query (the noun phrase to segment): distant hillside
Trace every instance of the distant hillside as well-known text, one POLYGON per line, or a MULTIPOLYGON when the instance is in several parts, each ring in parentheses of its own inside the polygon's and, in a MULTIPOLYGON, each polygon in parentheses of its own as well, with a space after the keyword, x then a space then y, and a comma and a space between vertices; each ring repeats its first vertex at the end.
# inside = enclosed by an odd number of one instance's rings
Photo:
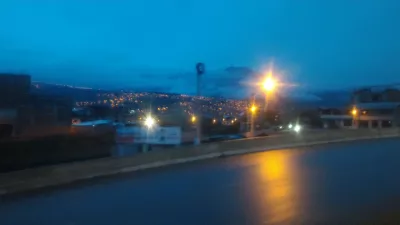
MULTIPOLYGON (((158 92, 136 92, 132 90, 102 90, 80 87, 75 87, 67 85, 52 84, 40 82, 32 82, 32 92, 35 93, 49 95, 57 95, 68 96, 75 102, 102 102, 113 97, 103 97, 108 95, 115 96, 122 96, 126 93, 140 93, 139 103, 131 102, 126 102, 123 104, 138 107, 153 107, 164 106, 173 107, 180 104, 181 101, 191 102, 187 109, 191 111, 197 109, 197 100, 192 96, 183 97, 179 94, 164 93, 158 92)), ((275 95, 270 101, 269 105, 282 111, 295 114, 298 112, 311 109, 315 109, 318 107, 340 107, 350 103, 350 91, 318 91, 316 92, 307 94, 295 93, 275 95)), ((227 98, 215 97, 201 99, 202 104, 209 105, 216 112, 218 112, 218 107, 221 107, 228 112, 244 110, 246 103, 241 103, 242 105, 240 109, 232 105, 228 106, 227 98), (218 103, 223 105, 217 107, 218 103)), ((263 105, 265 100, 263 96, 259 96, 258 99, 259 105, 263 105)), ((249 97, 241 100, 250 100, 250 95, 249 97)), ((250 72, 243 69, 243 71, 239 70, 241 72, 250 72)))
POLYGON ((98 90, 89 88, 77 87, 70 86, 68 85, 50 84, 42 82, 32 82, 32 86, 31 91, 33 93, 49 95, 58 95, 67 96, 71 98, 75 101, 94 101, 97 99, 97 95, 100 93, 104 93, 107 91, 98 90))

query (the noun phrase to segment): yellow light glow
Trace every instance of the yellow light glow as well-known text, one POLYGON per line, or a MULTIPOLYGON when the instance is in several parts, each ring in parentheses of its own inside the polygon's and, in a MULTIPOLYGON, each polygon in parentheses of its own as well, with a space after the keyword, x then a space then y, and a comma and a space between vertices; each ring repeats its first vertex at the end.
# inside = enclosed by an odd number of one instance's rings
POLYGON ((196 121, 196 117, 194 116, 192 116, 191 121, 194 122, 196 121))
POLYGON ((301 199, 298 194, 302 192, 301 186, 303 185, 297 176, 297 171, 293 165, 292 156, 294 154, 283 151, 271 151, 259 157, 259 161, 257 181, 265 183, 265 190, 269 190, 262 192, 254 192, 263 194, 254 195, 256 199, 259 199, 260 205, 260 211, 267 212, 271 218, 269 222, 276 224, 282 223, 290 218, 292 218, 300 213, 299 206, 301 203, 301 199), (272 211, 268 211, 267 209, 273 209, 272 211))
POLYGON ((213 119, 213 123, 215 124, 216 123, 216 119, 213 119))
POLYGON ((352 112, 351 112, 353 116, 356 116, 358 112, 359 111, 355 108, 353 108, 352 112))
POLYGON ((276 85, 276 81, 270 76, 268 76, 263 83, 263 88, 267 91, 272 91, 274 90, 276 85))
POLYGON ((257 109, 257 107, 253 105, 250 109, 252 113, 255 113, 257 109))
POLYGON ((150 128, 154 126, 155 124, 155 119, 150 116, 148 116, 145 120, 144 124, 145 124, 146 127, 150 128))

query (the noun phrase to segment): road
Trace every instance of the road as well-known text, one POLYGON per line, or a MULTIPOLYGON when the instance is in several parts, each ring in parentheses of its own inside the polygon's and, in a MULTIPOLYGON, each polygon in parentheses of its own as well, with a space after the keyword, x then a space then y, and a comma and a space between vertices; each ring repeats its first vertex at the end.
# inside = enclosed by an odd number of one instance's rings
POLYGON ((227 224, 231 225, 258 224, 400 224, 400 139, 385 139, 316 146, 307 148, 278 150, 211 160, 144 171, 116 177, 106 178, 24 195, 5 198, 0 201, 0 225, 27 225, 31 224, 50 225, 101 225, 105 224, 166 225, 186 224, 191 225, 214 225, 227 224))

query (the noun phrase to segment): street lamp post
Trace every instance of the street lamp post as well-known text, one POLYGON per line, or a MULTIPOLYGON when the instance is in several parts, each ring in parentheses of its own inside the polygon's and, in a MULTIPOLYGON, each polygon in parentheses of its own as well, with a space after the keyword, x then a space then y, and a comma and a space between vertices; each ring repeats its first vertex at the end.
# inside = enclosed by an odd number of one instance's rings
POLYGON ((254 134, 254 130, 255 114, 257 110, 256 106, 254 105, 256 104, 253 104, 250 109, 250 133, 253 138, 254 134))
POLYGON ((147 116, 144 121, 144 124, 146 128, 146 139, 145 143, 142 144, 142 152, 146 152, 149 151, 150 147, 149 141, 150 143, 149 136, 149 132, 154 132, 154 130, 153 129, 156 124, 156 120, 151 115, 147 115, 147 116))
POLYGON ((358 123, 357 116, 358 118, 358 111, 356 107, 354 106, 351 112, 353 119, 353 128, 356 128, 354 129, 358 128, 359 124, 358 123))
POLYGON ((269 72, 268 76, 267 77, 263 83, 262 85, 265 92, 265 96, 264 111, 263 115, 264 117, 264 123, 267 118, 268 102, 268 94, 272 92, 275 88, 276 86, 276 82, 272 77, 272 72, 269 72))
MULTIPOLYGON (((202 76, 205 72, 205 64, 200 62, 196 64, 197 82, 197 97, 200 98, 201 94, 201 78, 202 76)), ((199 145, 201 142, 201 104, 199 100, 198 105, 199 108, 198 111, 196 127, 196 138, 194 142, 195 145, 199 145)))
POLYGON ((264 115, 266 115, 268 108, 268 92, 265 92, 265 96, 264 111, 264 115))

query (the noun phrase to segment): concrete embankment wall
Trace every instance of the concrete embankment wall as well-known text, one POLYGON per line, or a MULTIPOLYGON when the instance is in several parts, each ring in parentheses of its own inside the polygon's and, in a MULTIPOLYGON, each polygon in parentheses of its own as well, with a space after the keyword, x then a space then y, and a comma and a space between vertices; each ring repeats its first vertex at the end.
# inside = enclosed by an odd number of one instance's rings
POLYGON ((328 143, 366 139, 392 137, 399 137, 399 129, 383 129, 381 130, 340 130, 328 131, 324 130, 316 131, 305 131, 299 134, 291 133, 268 137, 238 140, 215 143, 210 143, 197 146, 187 146, 144 153, 129 157, 117 158, 109 158, 44 167, 0 174, 0 195, 21 192, 39 188, 70 183, 75 181, 89 179, 96 177, 112 175, 134 171, 199 160, 218 157, 224 155, 234 155, 276 149, 305 146, 328 143))
POLYGON ((111 150, 115 143, 115 137, 113 133, 93 136, 85 135, 63 135, 38 138, 25 140, 10 140, 0 141, 0 173, 8 172, 41 166, 52 165, 56 165, 62 163, 106 157, 111 156, 111 150))

